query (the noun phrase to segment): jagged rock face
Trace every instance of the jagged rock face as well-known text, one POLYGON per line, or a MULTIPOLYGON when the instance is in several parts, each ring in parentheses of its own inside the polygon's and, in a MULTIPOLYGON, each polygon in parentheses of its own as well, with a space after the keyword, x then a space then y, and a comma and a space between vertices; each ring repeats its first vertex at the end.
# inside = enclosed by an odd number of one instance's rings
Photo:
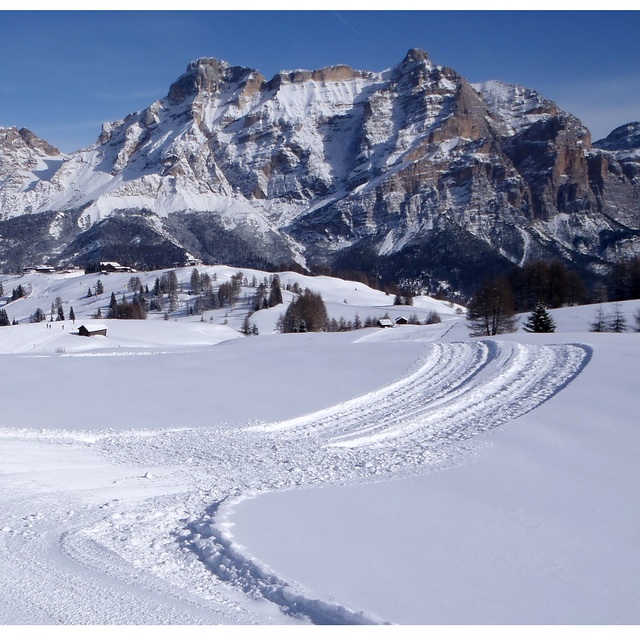
POLYGON ((640 122, 632 122, 614 129, 607 137, 595 142, 593 146, 610 151, 636 151, 640 149, 640 122))
POLYGON ((590 184, 597 200, 599 210, 603 211, 622 227, 621 232, 622 240, 618 242, 615 248, 631 252, 636 246, 633 232, 640 228, 640 209, 637 204, 640 200, 640 123, 636 122, 618 127, 604 139, 595 142, 593 151, 588 158, 590 184))
MULTIPOLYGON (((0 204, 5 205, 7 199, 17 193, 30 191, 37 184, 48 179, 63 162, 64 156, 54 147, 38 137, 27 129, 7 128, 0 127, 0 204)), ((9 206, 0 206, 0 220, 6 219, 14 213, 9 206)))
MULTIPOLYGON (((380 73, 358 71, 342 65, 314 71, 281 72, 268 81, 257 71, 207 57, 194 61, 170 88, 167 97, 118 122, 105 124, 96 145, 60 161, 56 173, 25 184, 15 179, 23 165, 5 163, 14 179, 0 185, 0 209, 5 216, 52 211, 78 211, 78 234, 116 212, 152 215, 155 226, 175 244, 189 242, 188 250, 214 258, 225 238, 252 262, 352 263, 365 254, 378 256, 376 264, 398 264, 394 256, 411 255, 417 275, 424 271, 417 247, 438 253, 440 239, 465 238, 464 247, 484 256, 491 252, 516 264, 540 256, 608 258, 620 249, 631 253, 639 244, 638 123, 624 126, 592 147, 589 132, 580 121, 530 89, 493 81, 473 86, 452 69, 434 64, 423 50, 410 50, 400 65, 380 73)), ((13 133, 11 137, 40 157, 54 151, 29 136, 13 133)), ((461 265, 474 257, 460 256, 461 265)))

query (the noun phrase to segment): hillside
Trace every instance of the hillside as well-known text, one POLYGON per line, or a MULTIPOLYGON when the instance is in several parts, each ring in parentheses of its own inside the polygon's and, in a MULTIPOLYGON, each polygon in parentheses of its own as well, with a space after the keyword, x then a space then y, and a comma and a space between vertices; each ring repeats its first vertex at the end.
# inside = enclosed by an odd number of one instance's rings
MULTIPOLYGON (((0 328, 0 357, 5 371, 0 439, 0 620, 5 624, 372 624, 637 624, 637 511, 634 507, 640 449, 635 420, 639 349, 635 333, 589 333, 598 305, 552 310, 558 332, 542 336, 519 331, 491 339, 470 337, 463 317, 449 304, 416 297, 411 313, 440 312, 442 323, 328 333, 273 334, 283 304, 253 313, 260 335, 246 337, 239 332, 256 288, 246 285, 236 305, 189 316, 191 269, 178 269, 179 303, 175 311, 150 313, 147 320, 102 320, 108 336, 80 337, 76 328, 108 303, 112 291, 132 297, 127 285, 133 275, 151 288, 164 272, 101 275, 80 273, 0 277, 6 292, 22 284, 29 296, 2 307, 21 324, 0 328), (56 296, 76 311, 76 321, 25 322, 39 305, 46 309, 56 296), (86 298, 102 278, 105 293, 86 298)), ((320 291, 332 315, 393 315, 410 307, 393 307, 393 298, 355 282, 282 272, 283 296, 290 299, 287 282, 320 291)), ((237 274, 237 268, 202 265, 219 287, 237 274)), ((640 300, 619 305, 631 328, 640 300)), ((242 270, 249 283, 270 277, 266 272, 242 270)))

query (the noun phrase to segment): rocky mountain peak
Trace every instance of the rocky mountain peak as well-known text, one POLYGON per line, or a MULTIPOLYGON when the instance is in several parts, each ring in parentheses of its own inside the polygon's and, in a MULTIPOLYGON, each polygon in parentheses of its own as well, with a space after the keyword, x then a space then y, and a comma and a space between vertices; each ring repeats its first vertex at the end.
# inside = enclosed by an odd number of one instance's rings
POLYGON ((407 53, 400 66, 406 66, 422 62, 430 62, 430 60, 427 52, 421 49, 417 48, 411 48, 407 53))
POLYGON ((224 61, 214 58, 202 57, 189 63, 184 74, 177 79, 170 87, 167 98, 171 104, 178 104, 189 97, 193 97, 199 94, 217 94, 227 83, 245 81, 252 77, 259 77, 261 82, 265 81, 260 74, 254 70, 245 67, 233 66, 224 61))
POLYGON ((610 151, 624 151, 640 149, 640 122, 630 122, 615 129, 605 138, 594 142, 593 146, 610 151))
POLYGON ((25 128, 18 129, 14 127, 4 128, 0 127, 0 145, 6 148, 14 148, 12 149, 26 148, 39 154, 50 156, 56 156, 60 155, 60 151, 54 146, 39 137, 29 130, 25 128))
MULTIPOLYGON (((390 279, 429 277, 466 287, 473 279, 466 266, 480 259, 493 268, 496 260, 520 264, 537 258, 604 262, 640 246, 640 165, 638 147, 640 123, 631 123, 616 130, 596 148, 591 148, 589 133, 579 120, 529 88, 494 81, 472 86, 453 69, 433 63, 422 49, 410 49, 401 62, 385 72, 358 71, 341 64, 317 70, 280 71, 269 82, 257 71, 213 58, 194 59, 162 99, 122 120, 105 125, 97 145, 67 157, 50 157, 56 150, 26 130, 0 128, 0 237, 14 229, 18 239, 22 215, 37 214, 44 244, 22 241, 26 251, 37 245, 62 258, 75 261, 105 228, 94 225, 113 217, 113 227, 129 239, 126 217, 152 216, 160 238, 173 237, 191 253, 209 261, 260 265, 289 263, 372 270, 390 279), (52 218, 64 214, 69 237, 82 236, 75 249, 62 247, 58 221, 49 233, 52 218)), ((11 245, 0 243, 0 263, 16 269, 21 258, 11 245)), ((126 241, 113 237, 114 246, 126 241)))

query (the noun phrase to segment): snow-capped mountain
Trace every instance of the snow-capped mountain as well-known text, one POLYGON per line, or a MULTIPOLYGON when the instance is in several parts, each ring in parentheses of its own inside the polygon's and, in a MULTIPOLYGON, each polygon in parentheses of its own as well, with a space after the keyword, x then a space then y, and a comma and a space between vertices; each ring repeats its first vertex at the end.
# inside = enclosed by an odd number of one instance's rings
POLYGON ((281 72, 268 81, 257 71, 210 58, 195 59, 163 98, 118 122, 105 124, 95 145, 65 157, 25 130, 0 129, 0 236, 11 241, 0 252, 0 266, 13 269, 30 259, 83 263, 101 257, 164 266, 180 261, 187 251, 206 260, 257 266, 294 264, 374 271, 381 276, 432 278, 463 286, 471 284, 486 268, 524 262, 535 257, 558 257, 589 266, 636 249, 640 243, 638 137, 618 135, 592 146, 589 132, 579 120, 533 90, 497 82, 472 85, 453 70, 433 63, 424 51, 413 49, 398 66, 379 73, 357 71, 342 65, 314 71, 281 72), (634 148, 616 148, 623 136, 634 148), (473 260, 474 274, 466 268, 473 260))

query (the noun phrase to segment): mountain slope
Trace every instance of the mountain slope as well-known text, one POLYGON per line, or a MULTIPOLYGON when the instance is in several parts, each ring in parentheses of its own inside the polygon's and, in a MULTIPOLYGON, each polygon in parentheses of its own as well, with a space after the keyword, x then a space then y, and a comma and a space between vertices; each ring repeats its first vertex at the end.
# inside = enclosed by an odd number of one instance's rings
MULTIPOLYGON (((469 261, 499 270, 537 258, 560 258, 590 269, 638 248, 640 198, 636 138, 628 135, 625 149, 611 148, 620 137, 593 147, 589 132, 579 120, 533 90, 494 81, 472 86, 452 69, 433 63, 424 51, 414 49, 394 68, 378 73, 354 70, 344 65, 313 71, 281 72, 268 81, 257 71, 207 57, 193 61, 160 101, 117 122, 105 124, 96 144, 69 157, 56 156, 57 172, 26 177, 25 161, 3 152, 0 203, 3 218, 55 212, 69 220, 77 235, 73 250, 50 247, 49 258, 80 262, 87 253, 113 259, 122 257, 114 243, 97 231, 84 236, 94 225, 117 214, 117 220, 133 215, 157 232, 157 247, 169 242, 205 259, 264 267, 295 263, 307 267, 340 267, 367 270, 383 277, 443 280, 463 289, 482 276, 482 269, 469 274, 469 261)), ((0 251, 0 262, 6 269, 18 267, 19 259, 0 251)), ((54 151, 35 144, 41 155, 54 151)))

